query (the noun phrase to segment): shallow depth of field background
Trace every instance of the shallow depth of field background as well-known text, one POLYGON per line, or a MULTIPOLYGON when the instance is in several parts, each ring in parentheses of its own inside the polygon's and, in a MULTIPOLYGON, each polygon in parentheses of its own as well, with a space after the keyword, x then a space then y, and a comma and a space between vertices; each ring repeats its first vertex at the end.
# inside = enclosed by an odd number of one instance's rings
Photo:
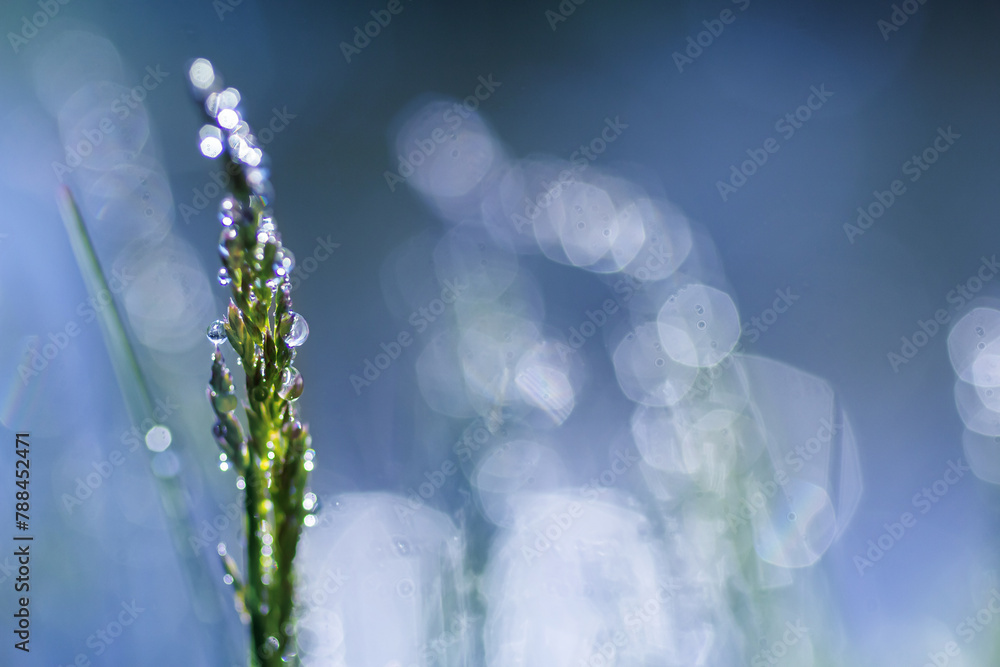
MULTIPOLYGON (((13 432, 32 433, 32 653, 24 657, 11 648, 12 547, 0 547, 4 664, 70 665, 78 654, 107 665, 240 665, 243 637, 214 552, 218 539, 236 544, 234 479, 220 470, 205 394, 211 346, 203 333, 227 302, 218 282, 215 164, 198 153, 199 114, 187 90, 186 65, 203 56, 243 95, 242 109, 270 155, 278 229, 298 260, 295 306, 312 330, 295 363, 306 380, 300 409, 311 427, 318 459, 312 487, 322 500, 319 548, 355 564, 352 583, 393 576, 369 565, 385 555, 358 548, 388 536, 402 558, 423 532, 444 544, 461 534, 465 563, 447 548, 404 564, 385 603, 358 583, 359 604, 343 631, 434 664, 464 664, 410 644, 442 588, 466 594, 475 637, 441 631, 477 661, 506 665, 500 646, 516 643, 521 620, 553 629, 547 645, 527 651, 528 664, 579 664, 559 651, 594 618, 524 595, 572 572, 511 576, 523 560, 499 548, 528 508, 513 499, 515 490, 574 493, 608 468, 636 436, 636 395, 623 390, 615 352, 642 308, 652 317, 679 283, 648 287, 566 361, 553 350, 610 297, 626 263, 589 271, 591 243, 511 234, 530 188, 572 166, 573 153, 614 126, 605 148, 579 175, 636 204, 657 201, 667 233, 690 234, 689 277, 729 295, 739 314, 718 321, 742 329, 742 353, 767 357, 829 389, 836 402, 818 409, 848 416, 859 469, 833 465, 827 494, 857 509, 801 568, 790 546, 771 557, 785 589, 779 614, 823 621, 808 634, 830 665, 922 665, 953 640, 952 665, 994 665, 1000 620, 988 612, 968 636, 958 626, 986 606, 998 582, 998 466, 991 415, 974 414, 977 399, 990 406, 993 386, 964 366, 979 327, 996 338, 991 311, 976 311, 949 343, 949 330, 974 308, 1000 308, 997 211, 1000 8, 990 3, 911 2, 905 23, 885 33, 893 3, 752 1, 672 4, 588 0, 553 24, 559 4, 407 1, 362 49, 342 50, 386 3, 128 2, 72 0, 27 39, 0 43, 0 413, 5 433, 0 453, 0 541, 13 532, 13 432), (106 273, 119 272, 115 298, 174 437, 158 458, 135 438, 106 351, 54 201, 60 182, 76 193, 106 273), (192 599, 152 481, 153 473, 183 481, 195 526, 179 546, 212 577, 213 586, 192 599), (516 414, 517 443, 484 471, 456 455, 455 444, 509 410, 516 414), (436 143, 434 160, 404 179, 386 178, 469 95, 479 108, 460 120, 454 163, 436 143), (401 547, 390 525, 447 460, 458 468, 423 498, 420 518, 401 547), (553 362, 524 382, 491 376, 512 348, 537 351, 553 362), (464 275, 474 295, 439 315, 411 317, 464 275), (427 347, 463 338, 485 356, 457 371, 427 347), (733 20, 688 62, 675 59, 725 9, 733 20), (144 611, 111 644, 93 638, 133 602, 144 611), (352 381, 403 333, 412 341, 374 378, 352 381), (796 127, 775 124, 821 90, 831 93, 796 127), (22 376, 34 348, 65 341, 37 373, 22 376), (783 294, 797 296, 771 325, 753 325, 783 294), (728 189, 734 167, 764 152, 768 159, 728 189), (88 138, 97 146, 74 167, 65 152, 88 138), (911 161, 939 139, 935 162, 916 172, 911 161), (916 521, 900 535, 884 538, 907 511, 916 521), (109 470, 90 493, 77 494, 81 480, 109 470), (859 207, 882 213, 858 229, 859 207), (513 312, 520 320, 509 337, 498 335, 513 312)), ((677 490, 634 465, 601 497, 619 509, 587 519, 610 530, 651 511, 654 535, 670 534, 677 490)), ((782 638, 737 632, 724 605, 684 636, 712 650, 672 643, 676 664, 738 664, 740 641, 768 648, 782 638)), ((20 35, 38 4, 14 0, 0 8, 0 32, 20 35)), ((621 538, 619 555, 637 572, 646 541, 621 538)), ((333 620, 316 616, 309 642, 337 643, 333 620)), ((348 650, 347 665, 386 665, 383 653, 348 650)), ((768 408, 794 422, 805 398, 768 408)), ((683 580, 675 560, 664 556, 656 566, 683 580)), ((586 571, 579 577, 612 582, 614 573, 586 571)))

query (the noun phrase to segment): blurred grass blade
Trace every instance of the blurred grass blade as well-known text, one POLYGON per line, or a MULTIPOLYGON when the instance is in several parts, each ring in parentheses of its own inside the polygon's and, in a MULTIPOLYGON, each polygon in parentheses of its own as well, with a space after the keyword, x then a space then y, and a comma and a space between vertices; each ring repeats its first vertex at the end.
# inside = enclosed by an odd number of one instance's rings
MULTIPOLYGON (((164 510, 164 514, 178 559, 188 581, 188 590, 196 618, 203 623, 204 636, 200 644, 215 653, 213 664, 226 664, 222 642, 208 630, 207 624, 215 626, 223 625, 227 617, 209 570, 212 564, 188 547, 196 521, 186 500, 188 496, 177 476, 163 477, 152 473, 164 510)), ((149 388, 127 335, 113 297, 107 307, 96 309, 107 351, 132 423, 137 426, 146 421, 157 424, 149 388)), ((78 208, 70 190, 63 185, 58 192, 59 209, 78 265, 90 296, 96 300, 111 293, 78 208)))
MULTIPOLYGON (((141 424, 145 419, 153 417, 153 407, 148 388, 143 378, 135 355, 126 335, 115 301, 111 299, 109 306, 97 309, 98 319, 118 384, 133 424, 141 424)), ((59 189, 58 199, 60 211, 74 254, 90 296, 100 302, 100 297, 111 293, 73 196, 67 187, 63 186, 59 189)))

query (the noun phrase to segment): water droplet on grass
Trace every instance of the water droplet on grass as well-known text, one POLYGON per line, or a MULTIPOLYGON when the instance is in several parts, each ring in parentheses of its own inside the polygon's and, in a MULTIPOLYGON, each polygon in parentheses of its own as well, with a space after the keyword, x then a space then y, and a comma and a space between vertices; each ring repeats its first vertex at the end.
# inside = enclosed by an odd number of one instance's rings
POLYGON ((297 347, 303 345, 309 334, 309 328, 305 318, 297 313, 289 312, 293 316, 293 320, 289 332, 285 338, 286 344, 291 347, 297 347))
POLYGON ((288 367, 282 371, 282 383, 278 392, 280 397, 289 400, 295 400, 302 394, 302 380, 301 375, 297 369, 293 367, 288 367))
POLYGON ((209 327, 206 333, 209 341, 218 346, 222 344, 226 340, 227 336, 225 329, 225 322, 220 319, 212 323, 209 327))

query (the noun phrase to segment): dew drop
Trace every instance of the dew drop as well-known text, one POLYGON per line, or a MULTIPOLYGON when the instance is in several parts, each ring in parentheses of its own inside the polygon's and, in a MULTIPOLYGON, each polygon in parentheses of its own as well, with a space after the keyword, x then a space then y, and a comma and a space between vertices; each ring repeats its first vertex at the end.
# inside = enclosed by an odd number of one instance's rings
POLYGON ((985 330, 981 327, 976 327, 975 330, 976 334, 980 336, 984 336, 985 334, 985 330))
POLYGON ((314 510, 316 507, 318 499, 317 494, 310 492, 304 495, 303 500, 303 509, 310 512, 314 510))
POLYGON ((218 346, 222 344, 226 340, 227 336, 225 329, 225 325, 224 321, 220 319, 212 323, 209 327, 206 333, 209 341, 218 346))
POLYGON ((227 269, 224 267, 219 269, 219 271, 217 275, 219 284, 225 286, 230 284, 232 280, 228 273, 227 269))
POLYGON ((664 366, 665 362, 663 358, 657 358, 654 363, 657 367, 661 367, 664 366))
POLYGON ((704 313, 704 307, 700 305, 696 305, 695 309, 696 313, 700 315, 704 313))
POLYGON ((295 256, 291 251, 283 247, 280 252, 276 255, 273 268, 276 274, 283 277, 291 273, 295 266, 295 256))
POLYGON ((703 320, 699 320, 701 321, 698 321, 697 326, 699 329, 704 329, 707 327, 707 323, 703 320))
POLYGON ((188 77, 192 85, 202 90, 208 90, 215 83, 216 77, 211 62, 203 58, 197 58, 189 68, 188 77))
POLYGON ((226 435, 227 431, 226 427, 220 422, 216 422, 213 426, 213 434, 217 441, 221 442, 225 440, 226 435))
POLYGON ((217 157, 222 153, 223 147, 221 140, 216 136, 206 134, 202 136, 199 144, 199 148, 203 155, 213 159, 217 157))
POLYGON ((409 542, 402 538, 396 538, 393 542, 394 549, 398 555, 403 556, 409 556, 412 552, 412 548, 409 542))
POLYGON ((297 347, 303 345, 309 334, 309 328, 305 318, 298 314, 290 311, 289 315, 292 315, 293 319, 289 332, 285 338, 286 344, 291 347, 297 347))
POLYGON ((983 350, 986 348, 986 344, 983 342, 979 342, 977 346, 977 347, 979 350, 983 350))
POLYGON ((788 521, 795 521, 797 517, 795 513, 794 512, 790 512, 787 516, 788 521))
POLYGON ((297 369, 293 367, 286 367, 282 373, 282 383, 278 391, 280 398, 295 400, 301 393, 301 388, 302 382, 301 375, 297 369))

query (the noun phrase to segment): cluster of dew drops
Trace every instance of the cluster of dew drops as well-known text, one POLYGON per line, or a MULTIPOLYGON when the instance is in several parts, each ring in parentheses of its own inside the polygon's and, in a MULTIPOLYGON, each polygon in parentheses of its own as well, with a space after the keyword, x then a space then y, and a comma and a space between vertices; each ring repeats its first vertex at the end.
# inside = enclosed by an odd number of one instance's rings
MULTIPOLYGON (((287 294, 291 288, 289 277, 295 265, 295 258, 291 251, 280 245, 280 239, 272 217, 264 215, 257 230, 258 252, 266 242, 277 244, 279 249, 275 256, 273 267, 274 274, 266 283, 273 290, 280 289, 287 294)), ((226 197, 220 205, 219 218, 223 228, 219 252, 226 252, 225 241, 235 238, 234 219, 239 213, 238 203, 231 197, 226 197)), ((288 311, 293 321, 283 341, 292 349, 294 359, 295 350, 305 343, 309 335, 309 325, 302 315, 293 311, 288 311)), ((301 374, 293 365, 283 370, 279 396, 294 401, 298 397, 288 397, 291 391, 299 380, 301 374)), ((208 339, 218 350, 227 339, 224 320, 218 319, 209 326, 206 333, 208 339)), ((310 513, 304 519, 305 527, 313 527, 316 522, 315 513, 318 509, 319 499, 315 493, 309 492, 303 496, 303 508, 310 513)), ((303 466, 307 472, 313 471, 315 452, 311 447, 304 452, 303 466)), ((224 266, 218 271, 218 283, 227 287, 232 281, 224 266)), ((219 453, 220 469, 225 472, 230 468, 226 453, 219 453)), ((236 483, 239 490, 245 489, 245 480, 240 476, 236 483)), ((226 583, 232 583, 230 575, 226 575, 226 583)), ((237 356, 237 364, 242 365, 242 360, 237 356)))
MULTIPOLYGON (((274 276, 266 282, 272 290, 291 291, 289 276, 295 265, 295 258, 291 251, 281 246, 272 217, 264 216, 257 230, 258 249, 266 243, 277 243, 279 248, 274 261, 274 276)), ((284 338, 285 344, 292 348, 293 358, 296 349, 304 344, 309 336, 309 325, 303 316, 293 311, 288 311, 292 318, 292 324, 284 338)), ((219 218, 223 228, 220 251, 225 251, 225 241, 234 237, 234 212, 238 212, 237 203, 228 196, 219 207, 219 218)), ((278 392, 281 397, 294 401, 298 397, 290 398, 289 394, 300 377, 299 371, 292 365, 282 372, 282 382, 278 392)), ((304 495, 302 505, 309 514, 302 520, 307 528, 316 525, 315 513, 318 509, 320 499, 315 493, 309 492, 304 495)), ((227 339, 225 321, 220 319, 210 325, 206 334, 217 351, 227 339)), ((307 449, 304 454, 303 467, 310 473, 314 467, 315 450, 307 449)), ((229 470, 229 460, 225 453, 219 453, 219 469, 224 472, 229 470)), ((232 282, 224 266, 219 272, 219 284, 225 286, 232 282)), ((236 481, 236 487, 241 490, 246 489, 246 481, 240 476, 236 481)), ((226 575, 227 583, 232 583, 230 575, 226 575)), ((242 360, 237 356, 236 363, 242 365, 242 360)))
MULTIPOLYGON (((278 246, 272 269, 273 273, 266 283, 274 291, 280 289, 287 294, 291 289, 289 276, 295 265, 294 255, 280 244, 280 237, 277 233, 273 220, 270 216, 263 216, 257 231, 257 251, 262 259, 264 244, 270 243, 278 246)), ((220 253, 228 253, 225 242, 235 237, 234 220, 234 211, 238 210, 238 205, 232 197, 226 197, 220 206, 219 218, 223 226, 222 239, 220 239, 220 253)), ((292 321, 289 331, 285 336, 284 341, 292 350, 294 356, 296 349, 304 344, 309 335, 309 325, 303 316, 293 311, 289 311, 292 321)), ((297 397, 290 397, 290 393, 300 379, 300 372, 293 366, 283 369, 282 381, 279 391, 280 397, 295 401, 297 397)), ((218 319, 209 326, 206 333, 209 340, 218 349, 227 339, 224 320, 218 319)), ((224 266, 219 272, 218 279, 220 285, 227 286, 232 282, 224 266)), ((237 364, 242 365, 242 360, 237 356, 237 364)))
MULTIPOLYGON (((188 77, 197 95, 204 103, 205 112, 216 122, 202 126, 199 135, 200 150, 208 158, 217 158, 226 147, 233 161, 241 165, 252 194, 266 203, 271 188, 263 161, 265 157, 248 125, 243 119, 239 108, 240 94, 234 87, 220 90, 222 83, 208 59, 198 59, 189 68, 188 77)), ((259 262, 264 260, 267 245, 275 248, 272 270, 265 283, 275 293, 279 288, 287 296, 291 290, 289 276, 295 265, 295 258, 292 252, 283 247, 272 216, 265 210, 256 228, 254 255, 259 262)), ((218 215, 222 228, 219 245, 220 256, 225 260, 229 255, 229 245, 239 237, 237 227, 246 223, 246 213, 237 198, 228 195, 221 201, 218 215)), ((291 350, 293 361, 298 347, 304 344, 310 332, 306 319, 293 311, 287 311, 293 320, 284 341, 291 350)), ((289 366, 283 370, 279 396, 288 401, 296 401, 299 392, 293 391, 301 385, 301 376, 296 368, 289 366)), ((315 526, 319 502, 316 493, 307 490, 303 497, 303 508, 307 513, 303 519, 304 527, 315 526)), ((224 320, 218 319, 209 326, 206 333, 217 353, 227 338, 224 320)), ((273 537, 266 532, 262 537, 261 557, 271 558, 273 537)), ((310 448, 303 453, 303 468, 308 472, 313 471, 315 451, 310 448)), ((224 265, 216 276, 221 286, 229 286, 233 281, 224 265)), ((225 452, 220 454, 220 469, 225 472, 230 468, 225 452)), ((268 637, 267 642, 270 649, 277 649, 279 644, 275 637, 268 637)), ((246 488, 246 481, 239 475, 235 484, 240 491, 246 488)), ((225 584, 232 585, 235 579, 228 573, 222 578, 225 584)), ((226 545, 218 543, 219 556, 226 556, 226 545)), ((268 586, 270 575, 264 575, 261 581, 268 586)), ((244 609, 241 615, 244 621, 249 620, 244 609)), ((237 365, 243 364, 237 354, 237 365)), ((273 450, 268 452, 270 459, 274 456, 273 450)), ((260 611, 267 613, 265 603, 260 611)), ((250 301, 256 298, 251 290, 250 301)))

